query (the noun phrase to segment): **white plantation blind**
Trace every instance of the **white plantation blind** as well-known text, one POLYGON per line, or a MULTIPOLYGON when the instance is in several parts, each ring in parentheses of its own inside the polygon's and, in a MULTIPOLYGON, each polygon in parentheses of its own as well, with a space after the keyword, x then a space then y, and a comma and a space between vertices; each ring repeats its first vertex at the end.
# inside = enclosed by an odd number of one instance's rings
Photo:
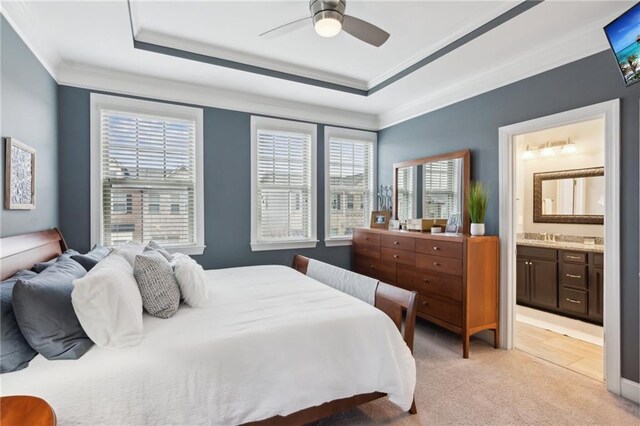
POLYGON ((424 169, 423 178, 424 182, 423 203, 423 218, 444 218, 448 219, 450 214, 455 213, 460 213, 459 197, 461 196, 461 159, 453 159, 451 160, 445 160, 424 164, 424 169))
POLYGON ((328 172, 329 176, 329 199, 330 207, 328 216, 329 224, 329 238, 351 237, 354 228, 366 226, 369 222, 374 200, 374 154, 375 146, 373 142, 334 137, 329 137, 329 158, 325 160, 329 162, 328 172))
POLYGON ((312 133, 284 131, 275 129, 258 127, 256 138, 256 154, 257 178, 255 184, 256 228, 255 243, 264 243, 311 240, 313 236, 312 211, 314 207, 312 201, 312 133))
POLYGON ((398 218, 400 220, 412 219, 414 215, 414 207, 415 189, 414 185, 415 175, 415 167, 405 167, 397 170, 398 218))
POLYGON ((112 246, 132 241, 142 243, 152 240, 171 246, 192 246, 196 243, 196 120, 176 119, 158 116, 137 114, 113 109, 101 109, 99 114, 100 126, 101 192, 101 241, 103 245, 112 246))

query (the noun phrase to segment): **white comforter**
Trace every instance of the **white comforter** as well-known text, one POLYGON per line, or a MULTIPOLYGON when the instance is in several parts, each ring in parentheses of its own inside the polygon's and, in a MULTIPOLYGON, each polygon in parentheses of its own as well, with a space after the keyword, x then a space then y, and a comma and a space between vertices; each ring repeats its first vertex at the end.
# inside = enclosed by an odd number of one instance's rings
POLYGON ((402 410, 408 410, 411 404, 416 380, 415 361, 391 320, 382 311, 283 266, 260 266, 207 271, 213 302, 210 307, 197 309, 182 306, 172 319, 161 319, 145 316, 143 342, 138 346, 126 349, 106 349, 94 347, 78 361, 49 361, 38 355, 25 370, 0 376, 2 395, 27 394, 43 397, 53 406, 61 426, 73 424, 237 424, 291 413, 332 400, 375 391, 385 392, 402 410))

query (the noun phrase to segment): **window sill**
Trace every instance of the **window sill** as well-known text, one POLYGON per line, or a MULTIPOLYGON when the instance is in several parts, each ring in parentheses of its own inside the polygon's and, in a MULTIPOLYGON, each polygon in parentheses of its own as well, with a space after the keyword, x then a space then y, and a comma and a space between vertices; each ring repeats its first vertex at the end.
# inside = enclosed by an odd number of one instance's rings
POLYGON ((350 237, 347 237, 343 238, 339 238, 325 239, 325 246, 327 247, 344 246, 348 246, 352 245, 352 238, 350 237))
POLYGON ((252 242, 251 247, 252 251, 265 251, 278 250, 297 249, 314 248, 317 246, 318 240, 307 240, 303 241, 290 241, 284 242, 264 243, 260 243, 252 242))
POLYGON ((181 253, 187 255, 202 255, 206 247, 207 246, 201 245, 203 246, 194 246, 178 247, 174 247, 168 246, 164 247, 170 254, 177 253, 181 253))

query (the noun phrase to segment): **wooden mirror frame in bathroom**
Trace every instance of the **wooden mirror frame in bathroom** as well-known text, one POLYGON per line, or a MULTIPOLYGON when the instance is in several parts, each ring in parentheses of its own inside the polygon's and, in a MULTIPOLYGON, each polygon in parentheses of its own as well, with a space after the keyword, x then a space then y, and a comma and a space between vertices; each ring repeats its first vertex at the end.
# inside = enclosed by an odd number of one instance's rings
POLYGON ((398 169, 408 167, 420 166, 428 163, 461 158, 463 162, 462 171, 462 218, 463 230, 464 235, 469 233, 470 222, 467 207, 467 193, 470 183, 471 151, 470 149, 442 154, 395 163, 393 165, 393 187, 392 204, 393 219, 398 219, 397 213, 398 197, 397 186, 398 188, 398 169))
POLYGON ((534 173, 533 178, 533 223, 554 223, 577 224, 604 224, 604 215, 542 215, 542 185, 543 181, 577 178, 604 176, 604 167, 589 168, 539 173, 534 173))

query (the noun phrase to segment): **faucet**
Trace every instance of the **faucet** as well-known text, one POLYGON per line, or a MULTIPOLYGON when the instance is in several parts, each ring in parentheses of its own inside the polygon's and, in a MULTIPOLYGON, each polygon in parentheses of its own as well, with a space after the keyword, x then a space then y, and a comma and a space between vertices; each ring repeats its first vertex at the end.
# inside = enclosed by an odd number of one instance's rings
POLYGON ((544 233, 544 241, 548 241, 555 242, 555 234, 551 233, 544 233))

